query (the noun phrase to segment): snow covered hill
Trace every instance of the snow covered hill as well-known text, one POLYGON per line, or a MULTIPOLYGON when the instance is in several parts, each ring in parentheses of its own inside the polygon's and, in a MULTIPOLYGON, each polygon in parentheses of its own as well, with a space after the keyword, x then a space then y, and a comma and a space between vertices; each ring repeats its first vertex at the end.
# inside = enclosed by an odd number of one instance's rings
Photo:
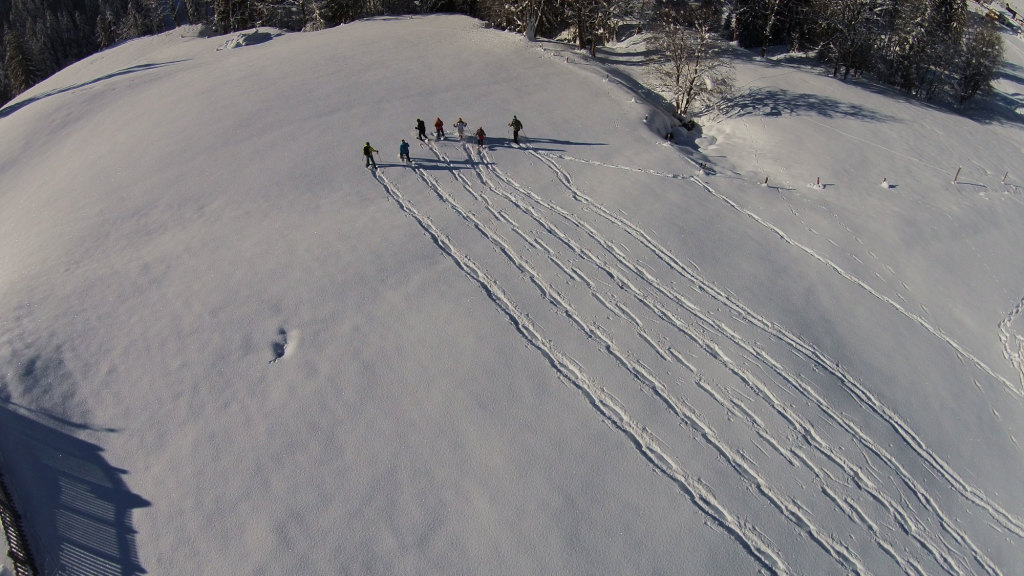
POLYGON ((46 574, 1019 574, 1024 560, 1024 317, 1022 126, 1024 47, 1013 36, 997 100, 972 119, 906 99, 867 83, 841 83, 798 61, 744 59, 737 66, 742 93, 691 147, 670 145, 656 133, 657 107, 632 88, 637 46, 623 45, 594 60, 553 42, 531 43, 461 16, 377 18, 315 33, 250 32, 231 38, 196 38, 179 32, 128 42, 68 68, 0 110, 0 455, 46 574), (418 143, 412 131, 416 118, 485 128, 487 147, 454 140, 418 143), (367 140, 381 151, 376 172, 365 169, 360 151, 367 140), (514 113, 526 124, 522 146, 513 145, 507 126, 514 113), (412 143, 412 167, 396 159, 402 138, 412 143))

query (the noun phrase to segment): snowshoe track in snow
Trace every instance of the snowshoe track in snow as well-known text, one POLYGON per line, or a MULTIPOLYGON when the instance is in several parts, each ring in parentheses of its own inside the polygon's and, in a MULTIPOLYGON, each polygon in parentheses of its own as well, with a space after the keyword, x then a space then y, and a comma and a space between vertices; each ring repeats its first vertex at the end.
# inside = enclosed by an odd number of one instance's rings
MULTIPOLYGON (((465 144, 429 143, 427 147, 443 170, 416 168, 400 185, 379 171, 373 174, 385 191, 463 273, 477 283, 522 336, 614 429, 619 430, 653 468, 675 484, 701 513, 730 535, 762 569, 773 574, 798 573, 771 543, 798 534, 820 552, 822 560, 849 574, 1003 574, 940 504, 932 491, 946 490, 990 516, 993 529, 1024 539, 1024 522, 995 503, 928 448, 900 417, 815 346, 758 314, 702 276, 696 266, 685 264, 640 227, 588 197, 554 155, 520 147, 553 173, 571 202, 552 200, 523 185, 500 169, 490 154, 465 144), (909 463, 890 451, 867 430, 817 392, 822 380, 842 387, 870 417, 887 425, 917 458, 909 463), (700 472, 720 478, 731 472, 732 482, 710 485, 680 463, 693 461, 716 468, 700 472), (907 468, 926 466, 943 484, 925 488, 907 468), (729 511, 750 509, 754 500, 762 518, 779 517, 785 522, 754 522, 729 511), (842 522, 813 512, 823 507, 841 512, 842 522), (651 411, 650 400, 672 417, 667 420, 651 411), (715 365, 714 374, 699 373, 695 365, 715 365), (784 461, 787 477, 771 473, 784 461), (762 334, 757 342, 741 336, 742 332, 762 334), (607 362, 592 360, 595 345, 607 362), (536 314, 539 305, 553 313, 536 314)), ((690 180, 941 337, 992 377, 994 373, 921 319, 695 178, 630 169, 644 175, 690 180)))
POLYGON ((532 154, 541 159, 548 158, 548 166, 557 165, 549 160, 553 157, 571 161, 678 180, 688 180, 695 183, 707 192, 723 202, 736 211, 748 217, 770 231, 786 243, 797 248, 857 286, 863 289, 874 297, 897 310, 901 314, 914 322, 954 349, 957 353, 971 360, 979 370, 1000 383, 1010 392, 1016 396, 1024 399, 1024 381, 1017 385, 998 374, 982 361, 925 319, 892 299, 882 294, 868 283, 842 268, 834 262, 811 248, 797 241, 777 226, 741 206, 726 196, 718 192, 699 176, 700 172, 687 176, 587 160, 564 155, 530 150, 532 154))
POLYGON ((1004 357, 1008 360, 1020 375, 1020 387, 1024 390, 1024 334, 1024 326, 1020 326, 1020 320, 1024 306, 1024 299, 1022 299, 999 325, 999 336, 1003 346, 1004 357))

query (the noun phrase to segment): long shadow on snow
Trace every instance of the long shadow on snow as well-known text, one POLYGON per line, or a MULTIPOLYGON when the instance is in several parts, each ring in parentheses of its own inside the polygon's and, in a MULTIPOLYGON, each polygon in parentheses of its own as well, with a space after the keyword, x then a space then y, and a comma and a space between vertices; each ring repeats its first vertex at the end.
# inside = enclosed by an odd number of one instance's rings
MULTIPOLYGON (((412 158, 415 169, 430 171, 436 170, 445 171, 471 169, 473 166, 473 162, 466 160, 453 159, 445 161, 430 157, 413 156, 412 158)), ((394 163, 377 163, 378 168, 391 167, 405 167, 410 166, 404 162, 394 163)))
MULTIPOLYGON (((529 144, 531 148, 536 151, 559 152, 564 151, 564 147, 575 146, 605 146, 608 144, 602 143, 581 142, 530 136, 525 130, 520 133, 520 141, 525 144, 529 144), (560 146, 561 148, 551 147, 553 146, 560 146)), ((514 142, 511 138, 497 137, 487 137, 485 145, 491 148, 516 148, 514 142)))
MULTIPOLYGON (((610 78, 614 78, 617 82, 625 87, 643 101, 670 117, 674 117, 674 107, 664 96, 649 88, 626 72, 615 68, 616 65, 639 66, 641 62, 626 64, 599 52, 597 61, 608 66, 603 67, 610 78)), ((620 60, 621 55, 617 55, 620 60)))
MULTIPOLYGON (((847 79, 833 78, 838 82, 912 105, 936 111, 960 116, 985 124, 1024 124, 1024 116, 1016 111, 1022 106, 1021 100, 1012 95, 997 92, 990 96, 979 96, 964 106, 957 107, 948 102, 923 100, 912 96, 894 86, 861 77, 847 79)), ((828 67, 819 60, 808 55, 792 54, 782 58, 761 58, 756 51, 731 46, 726 51, 730 57, 745 61, 756 62, 772 68, 794 68, 832 77, 828 67)), ((865 112, 868 120, 887 121, 894 119, 865 108, 827 99, 840 105, 840 109, 824 117, 860 117, 858 110, 865 112), (852 110, 855 114, 844 113, 852 110)), ((1020 78, 1011 74, 1024 69, 1016 64, 1004 62, 1001 67, 1004 80, 1015 81, 1020 78), (1005 71, 1012 72, 1008 76, 1005 71)), ((786 110, 784 106, 773 110, 769 108, 768 115, 781 115, 786 110)), ((758 114, 758 109, 739 114, 744 116, 758 114)), ((821 106, 814 106, 809 111, 819 113, 821 106)), ((744 98, 747 94, 739 94, 736 98, 744 98)), ((729 115, 729 107, 722 108, 729 115)))
POLYGON ((649 49, 638 50, 634 52, 616 52, 598 46, 594 59, 587 53, 580 52, 576 46, 553 40, 542 40, 544 44, 552 46, 552 52, 572 54, 574 58, 584 61, 601 65, 601 72, 605 73, 609 79, 613 79, 647 104, 669 117, 673 116, 673 106, 659 93, 649 88, 625 71, 615 66, 627 67, 642 66, 648 65, 658 58, 656 51, 649 49))
POLYGON ((659 60, 663 59, 657 51, 652 49, 646 49, 633 52, 612 52, 598 48, 596 60, 600 63, 621 66, 645 66, 659 60))
MULTIPOLYGON (((1024 105, 1024 100, 1020 93, 1010 94, 996 90, 992 95, 979 95, 963 106, 955 106, 947 102, 939 101, 927 101, 912 96, 892 86, 860 79, 849 82, 861 89, 915 106, 946 114, 959 116, 983 124, 1000 124, 1005 125, 1024 124, 1024 116, 1016 111, 1024 105)), ((1008 77, 1007 80, 1014 81, 1017 77, 1008 77)))
POLYGON ((1004 61, 999 70, 999 76, 1001 79, 1019 84, 1024 85, 1024 67, 1021 66, 1014 63, 1004 61))
MULTIPOLYGON (((411 165, 403 162, 395 163, 387 163, 377 162, 377 169, 392 168, 414 168, 425 171, 444 171, 463 170, 470 169, 471 165, 460 166, 448 165, 435 160, 413 156, 411 165)), ((457 164, 460 162, 452 160, 452 164, 457 164)))
MULTIPOLYGON (((1024 93, 995 90, 991 95, 977 97, 966 105, 963 113, 967 117, 984 124, 1024 124, 1024 115, 1020 112, 1024 107, 1024 93)), ((1005 82, 1015 84, 1019 87, 1024 88, 1024 67, 1016 64, 1004 61, 999 71, 999 79, 1005 82)))
MULTIPOLYGON (((131 511, 151 505, 148 501, 130 491, 124 480, 125 471, 112 466, 103 457, 101 447, 74 437, 40 421, 20 414, 10 402, 0 402, 0 457, 9 486, 22 517, 30 547, 43 574, 87 574, 91 576, 132 576, 146 573, 138 557, 131 511)), ((84 425, 76 425, 80 429, 91 429, 84 425)))
MULTIPOLYGON (((608 144, 602 143, 580 142, 530 136, 524 131, 521 139, 534 143, 538 143, 551 145, 568 146, 604 146, 608 144)), ((496 139, 503 142, 506 146, 511 145, 512 139, 496 139)))
POLYGON ((1020 94, 1011 95, 1000 92, 996 92, 980 101, 969 103, 964 110, 964 116, 970 119, 983 124, 999 124, 1003 125, 1024 124, 1024 115, 1016 111, 1024 107, 1024 95, 1020 94))
POLYGON ((72 91, 118 77, 134 73, 179 63, 185 60, 177 60, 165 62, 146 64, 142 64, 125 68, 89 81, 46 92, 15 103, 0 109, 0 118, 4 118, 31 104, 44 99, 48 97, 72 91))
POLYGON ((876 122, 897 122, 895 117, 858 105, 840 101, 830 97, 809 93, 795 93, 784 89, 763 87, 749 90, 725 100, 721 106, 726 117, 740 117, 754 115, 770 116, 801 115, 811 114, 827 118, 853 118, 876 122))

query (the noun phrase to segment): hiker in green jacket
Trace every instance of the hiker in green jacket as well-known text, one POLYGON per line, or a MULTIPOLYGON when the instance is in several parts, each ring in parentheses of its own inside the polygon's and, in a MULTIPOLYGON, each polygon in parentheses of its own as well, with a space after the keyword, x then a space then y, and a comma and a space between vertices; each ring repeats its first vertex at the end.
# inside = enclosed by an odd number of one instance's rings
POLYGON ((379 152, 371 146, 367 141, 363 149, 363 153, 366 159, 366 167, 368 168, 372 166, 376 170, 377 166, 373 156, 374 153, 379 152))
POLYGON ((520 143, 519 142, 518 137, 519 137, 519 133, 522 129, 523 125, 515 115, 514 115, 512 120, 509 124, 513 131, 513 139, 516 144, 520 143))

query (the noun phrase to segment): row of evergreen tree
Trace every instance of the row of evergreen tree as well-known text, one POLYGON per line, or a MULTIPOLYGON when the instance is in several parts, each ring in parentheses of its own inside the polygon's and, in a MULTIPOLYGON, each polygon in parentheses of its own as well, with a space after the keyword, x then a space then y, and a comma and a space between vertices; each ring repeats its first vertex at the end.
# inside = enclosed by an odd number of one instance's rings
MULTIPOLYGON (((867 73, 922 99, 950 98, 962 105, 981 92, 990 89, 1004 58, 999 19, 988 16, 999 12, 983 10, 971 11, 966 0, 754 0, 743 6, 735 2, 731 15, 734 38, 747 47, 760 46, 763 56, 769 45, 786 44, 795 49, 814 49, 832 68, 833 75, 845 77, 867 73)), ((704 2, 711 5, 729 2, 704 2)))
POLYGON ((0 0, 0 105, 69 64, 122 41, 166 31, 181 25, 201 25, 212 34, 223 34, 260 26, 270 26, 290 30, 312 30, 325 28, 373 15, 442 11, 475 13, 474 0, 135 0, 0 0))
POLYGON ((620 35, 628 24, 633 31, 657 28, 666 21, 685 21, 691 27, 701 26, 746 48, 760 48, 763 55, 770 46, 782 44, 799 50, 816 49, 838 75, 869 73, 918 97, 929 99, 951 93, 962 103, 989 87, 1002 58, 1002 43, 994 23, 970 13, 965 0, 399 0, 0 0, 0 105, 65 66, 120 41, 165 31, 181 24, 202 24, 214 33, 227 33, 263 25, 292 30, 318 30, 372 15, 455 12, 477 16, 500 28, 549 37, 565 34, 590 51, 620 35))
POLYGON ((479 0, 482 16, 499 26, 547 36, 568 30, 581 47, 592 50, 622 32, 622 22, 631 22, 661 34, 657 45, 693 44, 693 40, 665 38, 666 34, 693 35, 710 33, 766 55, 769 47, 781 45, 796 51, 816 50, 819 56, 832 67, 833 75, 845 77, 867 73, 924 100, 949 99, 962 105, 981 92, 990 89, 1004 58, 999 19, 986 9, 971 11, 966 0, 515 0, 479 0))

